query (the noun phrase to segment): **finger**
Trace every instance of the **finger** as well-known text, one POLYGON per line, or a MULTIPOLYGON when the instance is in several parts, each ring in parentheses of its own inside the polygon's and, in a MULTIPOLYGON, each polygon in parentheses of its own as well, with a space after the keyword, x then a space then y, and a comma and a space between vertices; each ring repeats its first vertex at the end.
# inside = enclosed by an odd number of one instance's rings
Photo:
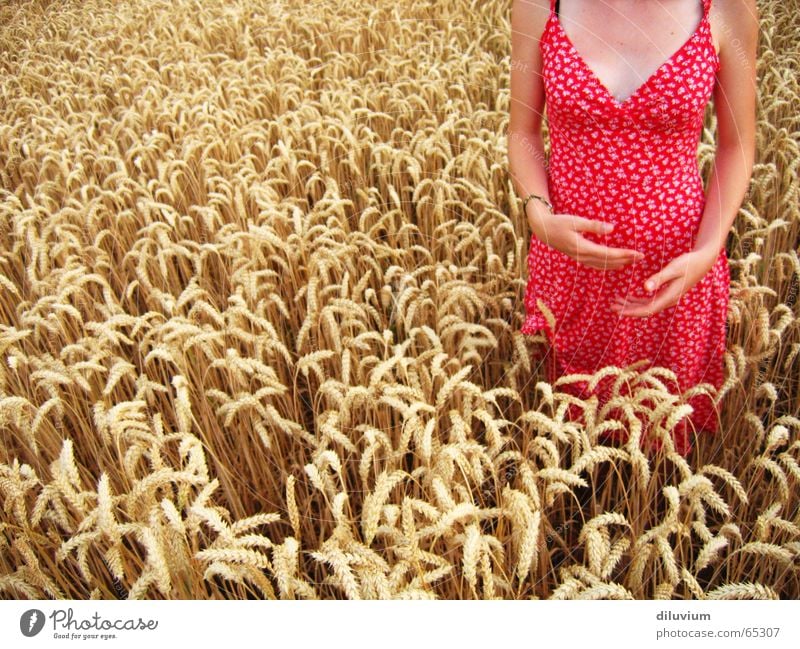
POLYGON ((620 294, 612 298, 612 306, 619 308, 625 307, 634 308, 644 307, 647 308, 657 308, 659 304, 658 300, 669 299, 671 295, 669 291, 670 288, 675 289, 674 286, 667 285, 657 294, 653 295, 637 296, 630 293, 620 294))
POLYGON ((612 303, 616 304, 621 306, 627 303, 638 304, 644 304, 648 303, 652 301, 653 297, 641 297, 629 295, 620 295, 612 298, 612 303))
POLYGON ((623 306, 617 313, 624 316, 647 317, 655 314, 678 303, 681 296, 679 283, 673 281, 662 291, 648 302, 644 304, 631 304, 623 306))
POLYGON ((594 219, 573 215, 572 214, 571 223, 574 229, 585 232, 592 232, 600 235, 610 233, 614 228, 614 224, 594 219))
POLYGON ((640 259, 644 257, 643 253, 632 249, 618 248, 599 244, 579 236, 578 246, 580 251, 587 255, 591 254, 603 259, 617 259, 636 258, 640 259))
POLYGON ((658 309, 650 305, 641 305, 627 304, 620 307, 612 308, 618 315, 628 317, 647 317, 656 313, 658 309))
POLYGON ((615 301, 609 306, 610 310, 622 315, 632 315, 641 314, 653 308, 654 303, 655 301, 653 297, 648 299, 642 299, 615 301))
POLYGON ((620 258, 607 257, 579 249, 573 258, 577 261, 585 265, 602 270, 614 269, 622 267, 630 263, 637 261, 635 258, 624 257, 620 258))
POLYGON ((627 293, 625 294, 621 294, 614 297, 613 300, 623 303, 627 301, 642 302, 653 300, 653 296, 638 296, 627 293))
POLYGON ((579 246, 575 258, 582 263, 601 269, 616 269, 641 260, 642 257, 634 251, 630 252, 628 251, 614 252, 610 254, 598 253, 592 250, 587 250, 584 246, 579 246))

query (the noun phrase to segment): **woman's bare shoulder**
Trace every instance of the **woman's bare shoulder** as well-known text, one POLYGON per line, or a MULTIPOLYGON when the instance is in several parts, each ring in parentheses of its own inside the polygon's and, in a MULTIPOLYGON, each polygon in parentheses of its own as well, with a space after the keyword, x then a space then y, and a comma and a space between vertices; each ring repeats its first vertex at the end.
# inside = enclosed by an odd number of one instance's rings
POLYGON ((512 0, 511 16, 512 30, 526 36, 538 41, 542 34, 549 14, 550 6, 550 0, 512 0))
POLYGON ((712 0, 709 17, 715 39, 719 44, 719 53, 723 55, 726 50, 741 50, 743 45, 754 41, 755 34, 758 30, 758 15, 757 0, 712 0))
POLYGON ((710 14, 716 13, 722 17, 726 16, 731 17, 737 12, 746 11, 750 10, 750 12, 757 9, 757 0, 713 0, 711 3, 710 14))
POLYGON ((740 29, 747 29, 746 25, 751 25, 758 20, 758 13, 757 0, 713 0, 709 12, 709 18, 712 23, 716 22, 720 28, 720 31, 728 32, 734 26, 740 29))

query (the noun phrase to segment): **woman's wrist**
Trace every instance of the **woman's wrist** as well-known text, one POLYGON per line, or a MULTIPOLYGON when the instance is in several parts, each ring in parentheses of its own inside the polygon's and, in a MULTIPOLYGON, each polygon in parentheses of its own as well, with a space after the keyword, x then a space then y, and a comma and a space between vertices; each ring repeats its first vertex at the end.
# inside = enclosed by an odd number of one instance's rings
POLYGON ((552 216, 552 211, 546 204, 539 200, 535 199, 531 199, 527 203, 525 207, 526 218, 531 229, 538 238, 539 232, 545 229, 546 224, 552 216))
POLYGON ((547 197, 543 195, 531 192, 523 199, 522 204, 523 211, 526 211, 527 204, 532 201, 537 201, 543 204, 552 211, 552 205, 547 197))
POLYGON ((692 252, 705 259, 709 268, 713 266, 720 254, 722 249, 722 245, 718 249, 708 244, 696 246, 692 247, 692 252))

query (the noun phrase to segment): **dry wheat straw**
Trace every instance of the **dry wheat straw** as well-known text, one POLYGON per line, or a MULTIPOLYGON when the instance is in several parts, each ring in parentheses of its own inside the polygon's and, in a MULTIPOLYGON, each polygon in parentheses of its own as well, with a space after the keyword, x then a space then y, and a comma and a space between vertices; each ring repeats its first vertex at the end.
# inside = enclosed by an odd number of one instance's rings
MULTIPOLYGON (((498 2, 437 4, 442 29, 430 30, 431 7, 424 3, 299 3, 292 12, 250 3, 141 2, 130 15, 108 0, 51 8, 39 3, 10 3, 0 22, 4 92, 0 113, 0 419, 5 434, 0 465, 0 592, 5 597, 115 597, 414 598, 797 598, 799 430, 797 380, 800 258, 797 253, 800 143, 794 106, 800 93, 794 16, 788 4, 767 0, 761 17, 755 173, 728 242, 732 284, 723 387, 716 393, 703 383, 677 394, 675 371, 643 362, 545 381, 541 352, 554 353, 543 332, 529 341, 519 333, 528 234, 507 165, 508 57, 481 57, 481 48, 510 51, 507 6, 498 2), (690 397, 724 400, 718 436, 698 434, 689 460, 676 453, 672 430, 691 421, 690 397), (580 400, 567 390, 583 380, 592 388, 609 379, 611 401, 580 400), (44 25, 55 20, 71 41, 67 50, 44 25), (602 440, 615 429, 628 437, 622 446, 602 440), (569 421, 569 406, 583 413, 583 422, 569 421)), ((709 110, 698 152, 704 176, 713 168, 716 115, 709 110)), ((555 314, 537 298, 549 332, 557 334, 555 314)))

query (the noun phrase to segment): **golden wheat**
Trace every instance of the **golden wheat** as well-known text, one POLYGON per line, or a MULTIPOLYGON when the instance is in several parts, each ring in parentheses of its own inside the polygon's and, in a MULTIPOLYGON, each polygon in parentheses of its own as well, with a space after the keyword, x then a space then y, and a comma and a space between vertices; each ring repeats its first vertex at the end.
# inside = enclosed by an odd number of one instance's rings
MULTIPOLYGON (((0 451, 0 593, 7 598, 278 598, 771 599, 800 597, 798 499, 800 480, 800 333, 799 180, 797 15, 787 3, 762 0, 756 166, 727 247, 732 276, 725 383, 716 393, 703 383, 676 394, 674 370, 641 362, 544 381, 547 339, 519 334, 529 232, 506 168, 510 27, 508 3, 324 1, 287 7, 220 0, 131 3, 91 0, 81 3, 8 2, 0 6, 3 87, 0 111, 0 451), (722 406, 719 434, 698 434, 690 458, 678 455, 671 435, 691 416, 693 397, 706 395, 722 406), (610 402, 581 401, 565 389, 582 380, 595 387, 603 380, 611 385, 610 402)), ((716 117, 710 111, 702 130, 698 161, 706 178, 713 163, 716 117)), ((555 331, 554 314, 539 300, 547 324, 555 331)))

